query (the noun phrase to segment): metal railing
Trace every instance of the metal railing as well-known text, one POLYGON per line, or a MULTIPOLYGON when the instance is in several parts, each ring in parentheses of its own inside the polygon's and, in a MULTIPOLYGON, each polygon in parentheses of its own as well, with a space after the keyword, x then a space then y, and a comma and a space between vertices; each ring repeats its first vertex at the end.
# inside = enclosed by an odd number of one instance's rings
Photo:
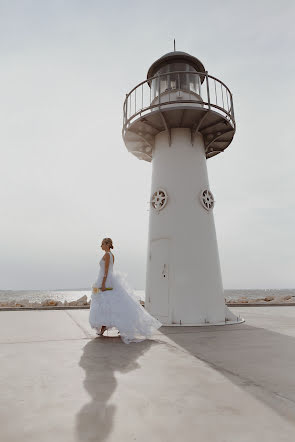
POLYGON ((191 107, 192 104, 199 104, 205 109, 214 111, 221 114, 225 118, 235 127, 235 123, 232 94, 226 85, 221 81, 207 73, 186 71, 176 71, 167 73, 159 74, 140 83, 131 90, 126 96, 123 108, 123 132, 127 129, 134 120, 156 110, 163 110, 169 104, 187 104, 191 107))

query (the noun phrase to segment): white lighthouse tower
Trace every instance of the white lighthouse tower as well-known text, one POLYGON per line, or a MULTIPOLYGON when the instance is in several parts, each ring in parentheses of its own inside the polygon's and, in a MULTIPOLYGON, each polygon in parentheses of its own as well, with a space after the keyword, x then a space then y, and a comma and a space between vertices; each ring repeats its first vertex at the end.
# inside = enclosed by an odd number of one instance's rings
POLYGON ((141 160, 152 162, 152 183, 151 187, 145 306, 148 311, 165 325, 212 325, 242 322, 242 318, 236 317, 225 305, 215 228, 213 215, 214 197, 209 187, 206 160, 225 150, 232 141, 235 131, 235 123, 232 96, 231 92, 223 82, 208 74, 203 65, 198 59, 184 52, 175 51, 165 55, 154 62, 148 71, 147 79, 136 86, 126 96, 124 107, 123 138, 128 150, 141 160))

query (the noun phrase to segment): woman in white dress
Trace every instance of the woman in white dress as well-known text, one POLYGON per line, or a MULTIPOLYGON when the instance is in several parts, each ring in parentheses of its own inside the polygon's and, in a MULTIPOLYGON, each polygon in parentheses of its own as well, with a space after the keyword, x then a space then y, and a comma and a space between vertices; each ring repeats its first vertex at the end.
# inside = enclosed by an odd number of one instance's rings
POLYGON ((149 314, 141 304, 133 291, 129 286, 125 277, 119 272, 113 270, 114 260, 114 256, 110 250, 114 248, 111 238, 104 238, 101 243, 101 247, 105 254, 100 261, 100 267, 98 276, 92 287, 92 291, 89 318, 90 326, 97 330, 97 335, 102 335, 106 329, 114 327, 119 330, 122 341, 127 344, 131 342, 139 342, 152 337, 153 332, 162 326, 161 322, 149 314))

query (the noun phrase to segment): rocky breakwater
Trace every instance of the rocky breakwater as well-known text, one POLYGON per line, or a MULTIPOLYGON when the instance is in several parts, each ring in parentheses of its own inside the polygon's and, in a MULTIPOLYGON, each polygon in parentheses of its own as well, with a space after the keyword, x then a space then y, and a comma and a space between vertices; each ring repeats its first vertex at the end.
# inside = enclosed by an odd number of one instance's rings
POLYGON ((63 308, 76 308, 80 307, 85 308, 89 308, 91 302, 87 300, 87 296, 85 295, 80 298, 76 300, 68 302, 67 299, 63 302, 53 299, 49 299, 51 298, 46 299, 41 302, 31 302, 27 299, 23 299, 15 301, 16 300, 5 302, 0 302, 0 309, 6 308, 26 308, 39 309, 58 308, 58 307, 63 308))
POLYGON ((233 306, 238 304, 253 305, 262 304, 273 305, 271 304, 280 305, 291 305, 295 304, 295 296, 288 295, 284 296, 278 296, 270 295, 263 298, 253 298, 241 297, 237 299, 231 299, 229 300, 225 299, 226 304, 230 306, 231 305, 233 306))

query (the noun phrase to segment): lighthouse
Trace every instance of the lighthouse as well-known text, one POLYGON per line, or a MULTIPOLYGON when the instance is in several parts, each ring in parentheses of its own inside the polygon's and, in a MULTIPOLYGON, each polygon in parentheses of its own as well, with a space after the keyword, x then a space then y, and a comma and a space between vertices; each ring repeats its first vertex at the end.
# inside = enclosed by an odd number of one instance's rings
POLYGON ((165 325, 193 326, 220 325, 242 322, 243 319, 233 314, 225 304, 213 212, 215 202, 213 193, 209 185, 206 163, 208 159, 225 151, 233 139, 236 127, 234 114, 232 94, 224 82, 209 74, 200 60, 185 52, 173 51, 156 60, 148 70, 147 79, 136 86, 127 94, 123 108, 123 127, 122 134, 127 150, 141 160, 152 162, 152 179, 149 206, 149 223, 146 276, 145 306, 148 311, 165 325))

